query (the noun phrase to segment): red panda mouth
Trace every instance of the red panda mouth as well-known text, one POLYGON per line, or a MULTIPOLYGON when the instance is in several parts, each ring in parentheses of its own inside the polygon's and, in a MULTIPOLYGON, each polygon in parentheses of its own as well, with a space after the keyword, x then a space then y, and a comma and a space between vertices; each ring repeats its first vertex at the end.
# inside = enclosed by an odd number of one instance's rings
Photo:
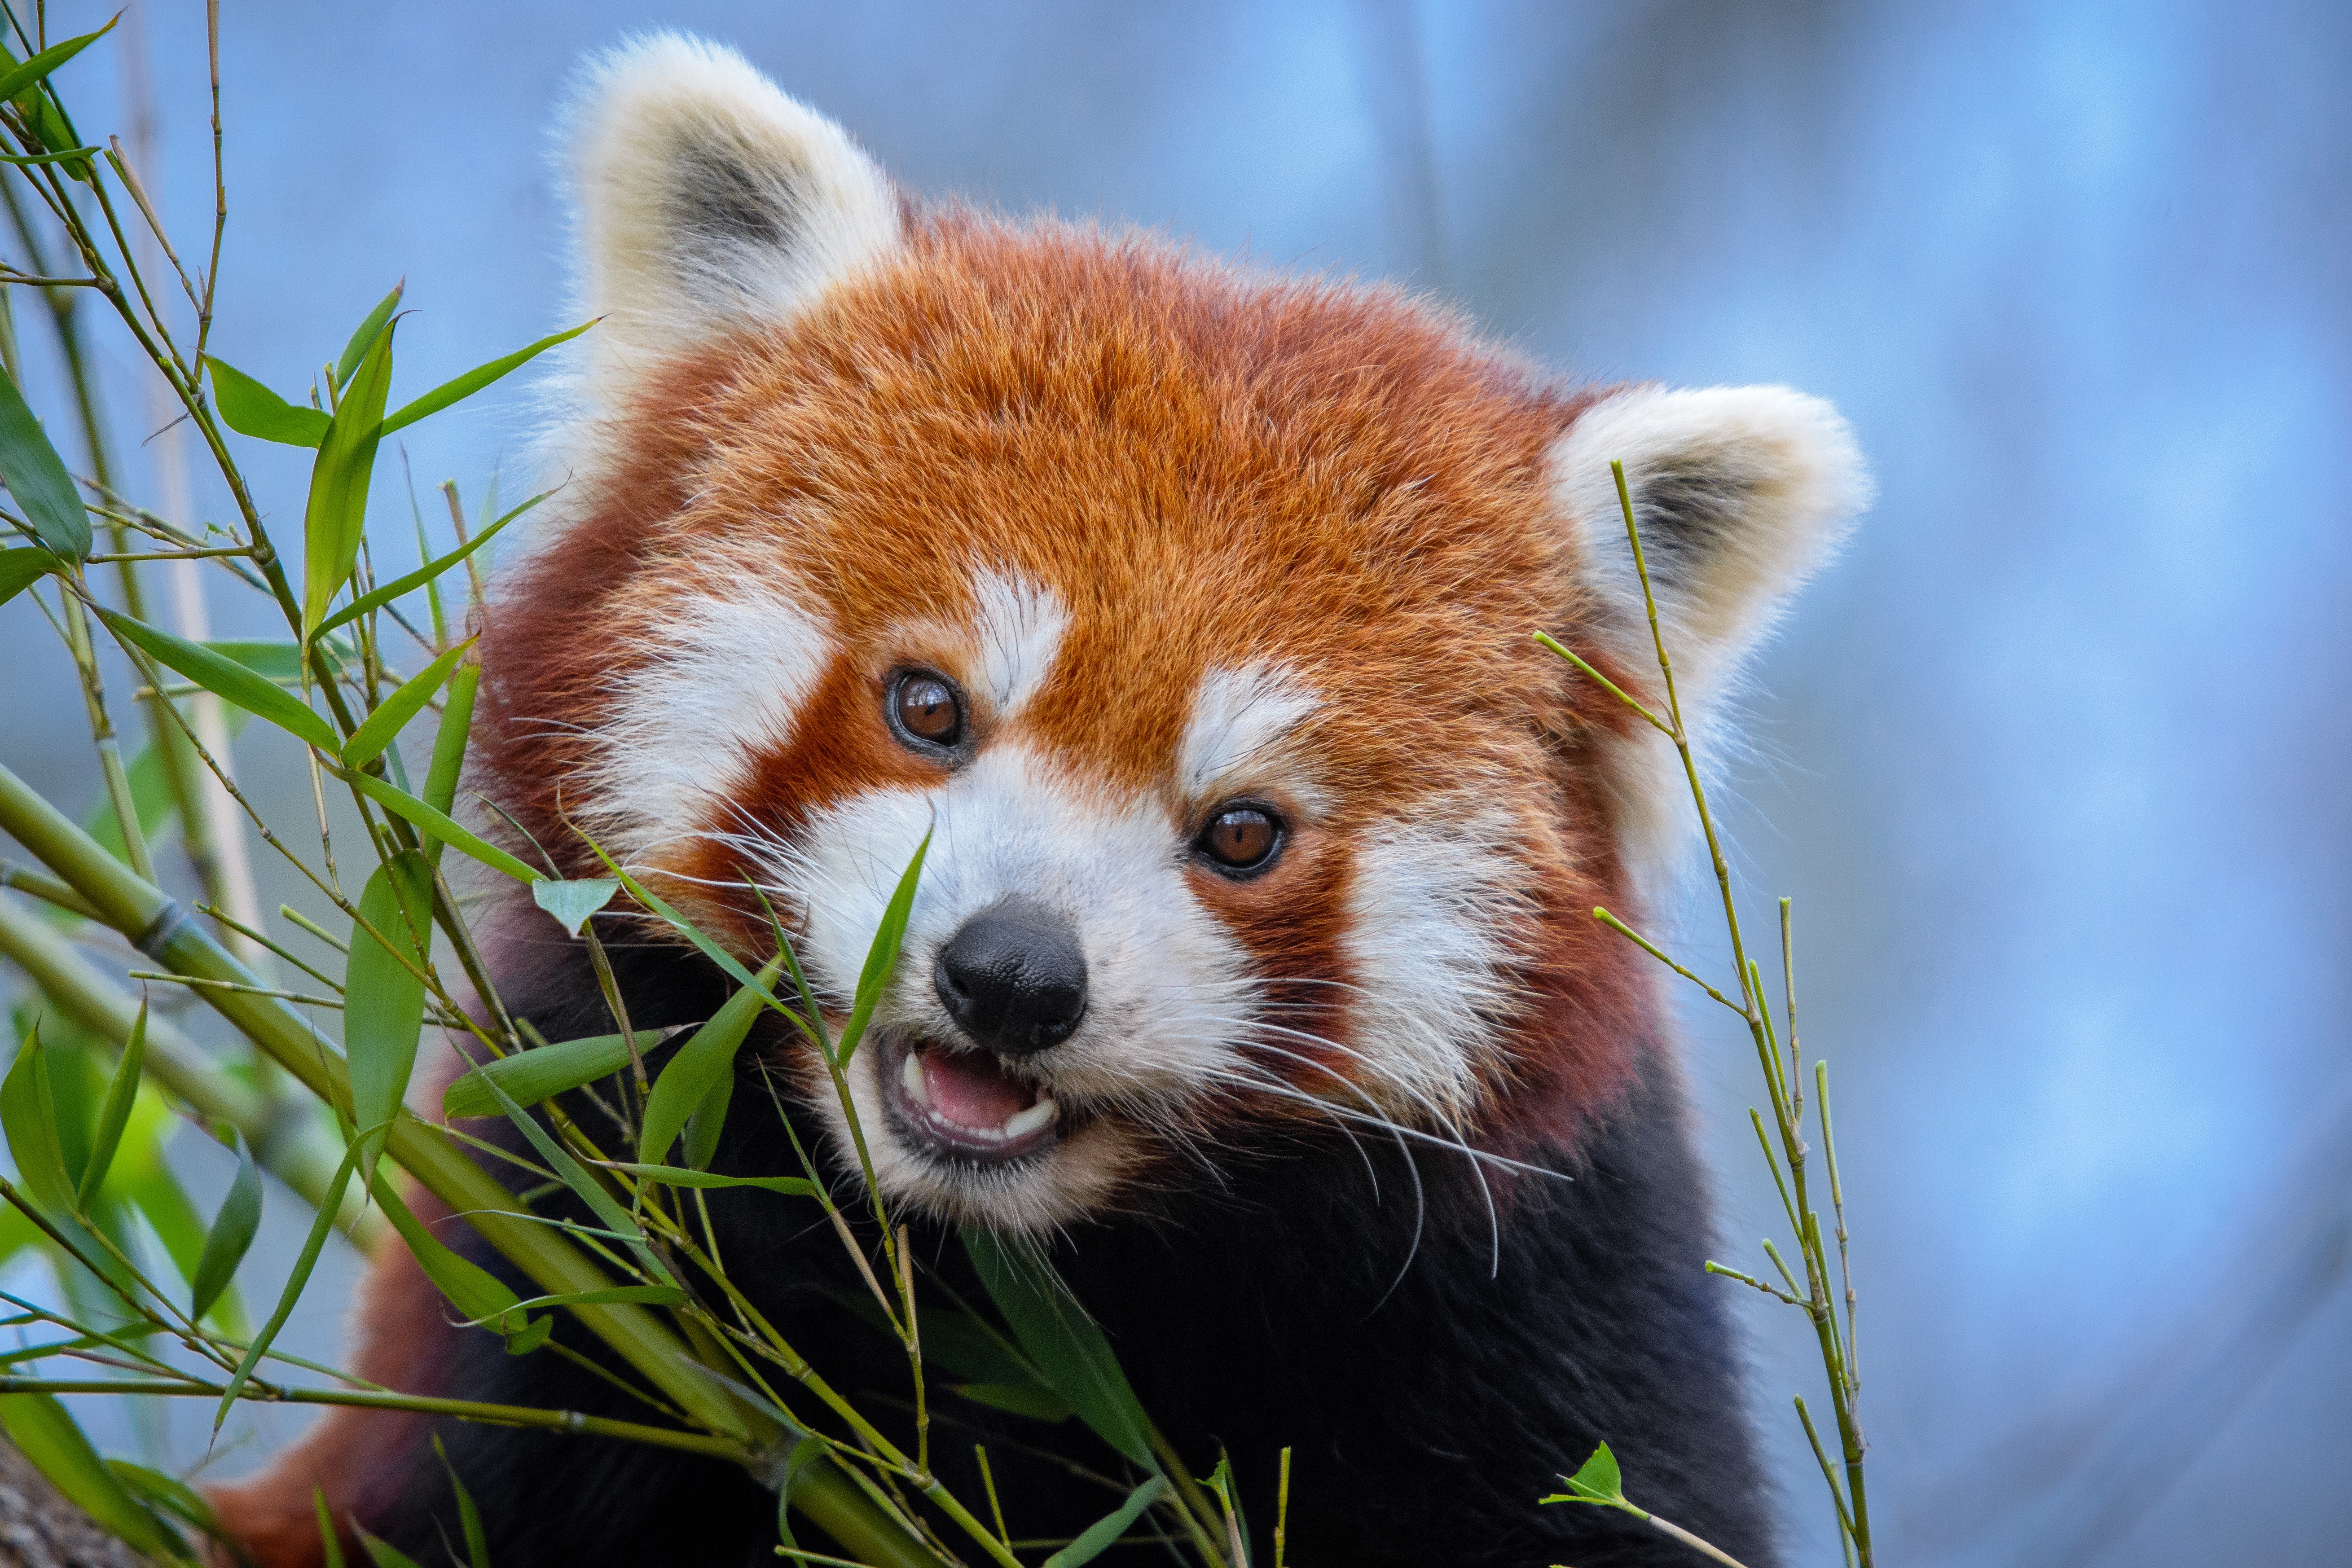
POLYGON ((880 1063, 892 1121, 910 1140, 964 1160, 988 1163, 1011 1162, 1032 1154, 1060 1137, 1062 1109, 1039 1085, 1013 1077, 992 1052, 948 1048, 932 1041, 894 1035, 884 1037, 880 1063))

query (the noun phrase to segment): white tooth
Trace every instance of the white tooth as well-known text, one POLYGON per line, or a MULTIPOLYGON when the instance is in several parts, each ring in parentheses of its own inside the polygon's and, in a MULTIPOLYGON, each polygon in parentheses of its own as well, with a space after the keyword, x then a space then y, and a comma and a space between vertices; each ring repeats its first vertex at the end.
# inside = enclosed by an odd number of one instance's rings
POLYGON ((1051 1124, 1058 1116, 1058 1106, 1051 1097, 1041 1097, 1034 1104, 1012 1117, 1003 1125, 1003 1133, 1008 1140, 1021 1137, 1051 1124))
POLYGON ((932 1108, 919 1052, 910 1050, 905 1055, 902 1070, 902 1084, 906 1093, 914 1102, 927 1110, 932 1108))

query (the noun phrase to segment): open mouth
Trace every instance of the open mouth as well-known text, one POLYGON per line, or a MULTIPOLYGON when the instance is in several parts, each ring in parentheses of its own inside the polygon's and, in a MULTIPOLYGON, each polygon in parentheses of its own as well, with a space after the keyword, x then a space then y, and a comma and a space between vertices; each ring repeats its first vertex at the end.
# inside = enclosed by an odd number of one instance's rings
POLYGON ((898 1129, 916 1142, 971 1162, 1005 1163, 1029 1156, 1059 1139, 1062 1123, 1062 1109, 1039 1085, 1013 1077, 992 1052, 950 1048, 930 1041, 893 1034, 883 1038, 881 1065, 888 1106, 898 1129))

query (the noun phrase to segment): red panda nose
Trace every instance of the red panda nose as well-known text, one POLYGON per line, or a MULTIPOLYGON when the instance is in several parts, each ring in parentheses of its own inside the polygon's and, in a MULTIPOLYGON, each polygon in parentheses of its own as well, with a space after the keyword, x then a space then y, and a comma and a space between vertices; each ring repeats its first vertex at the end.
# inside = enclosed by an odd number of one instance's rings
POLYGON ((963 1034, 979 1046, 1002 1054, 1019 1055, 1045 1049, 1065 1040, 1076 1029, 1087 1005, 1087 963, 1068 921, 1026 899, 1006 898, 971 915, 940 952, 933 971, 936 994, 963 1034))

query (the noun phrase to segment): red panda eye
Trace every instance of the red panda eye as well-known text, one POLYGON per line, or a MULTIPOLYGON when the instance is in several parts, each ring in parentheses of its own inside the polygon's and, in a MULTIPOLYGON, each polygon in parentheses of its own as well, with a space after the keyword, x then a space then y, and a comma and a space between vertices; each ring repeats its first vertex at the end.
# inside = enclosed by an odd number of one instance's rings
POLYGON ((1263 868, 1272 862, 1281 847, 1283 834, 1281 820, 1264 807, 1244 805, 1230 806, 1214 815, 1196 841, 1196 848, 1222 869, 1234 872, 1253 872, 1263 868))
POLYGON ((955 688, 942 677, 924 670, 902 674, 892 683, 887 702, 888 713, 902 740, 924 748, 952 748, 961 739, 964 719, 961 701, 955 688))

